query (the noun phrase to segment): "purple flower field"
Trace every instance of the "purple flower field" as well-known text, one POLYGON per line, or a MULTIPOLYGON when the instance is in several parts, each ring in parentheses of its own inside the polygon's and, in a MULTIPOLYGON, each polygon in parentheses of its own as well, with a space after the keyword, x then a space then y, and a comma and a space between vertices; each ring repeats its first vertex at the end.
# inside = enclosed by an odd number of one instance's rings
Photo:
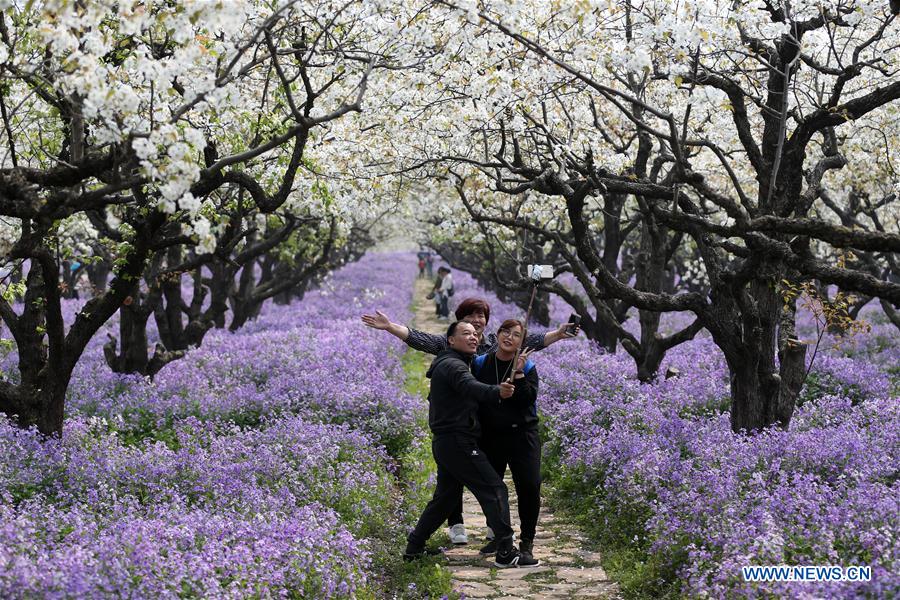
MULTIPOLYGON (((290 597, 319 598, 370 595, 378 557, 397 551, 382 539, 385 532, 402 532, 408 519, 397 493, 398 457, 424 438, 422 400, 403 392, 402 343, 359 325, 359 314, 375 305, 407 318, 415 265, 374 254, 335 273, 301 302, 290 306, 268 305, 259 319, 233 334, 219 329, 209 333, 202 347, 166 367, 154 381, 110 372, 103 361, 101 336, 94 340, 72 379, 64 439, 43 443, 34 434, 0 421, 0 593, 0 597, 290 597)), ((15 357, 7 355, 2 368, 13 367, 15 357)))
MULTIPOLYGON (((267 305, 260 318, 235 333, 214 329, 199 348, 163 369, 154 381, 109 372, 101 355, 105 336, 98 336, 79 365, 70 390, 64 439, 41 443, 34 432, 0 424, 0 597, 305 597, 372 597, 378 591, 379 561, 402 550, 396 542, 414 517, 429 482, 398 479, 405 455, 426 441, 423 400, 403 391, 402 342, 360 325, 359 314, 380 307, 397 321, 407 322, 416 262, 408 255, 369 255, 335 273, 301 302, 289 306, 267 305)), ((718 349, 705 334, 669 352, 661 368, 675 367, 681 375, 651 384, 637 383, 633 361, 623 352, 604 355, 584 340, 561 342, 533 357, 543 380, 540 395, 547 471, 557 495, 576 503, 602 542, 617 540, 645 562, 647 578, 668 578, 664 589, 680 597, 890 598, 900 593, 900 405, 897 401, 899 345, 897 331, 872 308, 863 312, 873 329, 843 342, 826 335, 790 428, 751 437, 735 436, 728 425, 728 374, 718 349), (741 577, 742 565, 872 565, 872 582, 823 584, 747 583, 741 577)), ((454 303, 472 294, 487 297, 494 310, 489 329, 522 311, 479 289, 468 274, 456 271, 454 303)), ((558 323, 572 310, 554 299, 551 314, 558 323)), ((815 336, 808 314, 799 323, 803 337, 815 336)), ((663 325, 683 324, 685 315, 665 315, 663 325)), ((0 367, 9 371, 16 357, 5 356, 0 367)))
MULTIPOLYGON (((679 583, 678 594, 688 597, 892 598, 900 595, 900 404, 898 400, 900 341, 896 330, 874 306, 863 311, 873 330, 844 341, 826 335, 801 397, 806 400, 796 411, 789 431, 773 431, 747 438, 731 433, 728 412, 728 372, 722 355, 707 335, 669 351, 660 371, 675 366, 682 375, 643 386, 636 380, 634 361, 623 351, 613 355, 597 352, 584 340, 557 344, 534 356, 543 383, 539 397, 545 428, 545 455, 556 480, 583 509, 587 505, 601 521, 600 529, 620 537, 679 583), (817 584, 743 582, 742 565, 807 565, 872 566, 872 582, 817 584)), ((492 305, 492 323, 524 312, 479 289, 492 305)), ((799 314, 798 328, 805 340, 816 336, 811 315, 799 314)), ((569 306, 554 300, 550 312, 557 323, 568 317, 569 306)), ((465 297, 475 285, 467 274, 454 277, 465 297)), ((685 325, 686 315, 667 314, 663 326, 685 325)))

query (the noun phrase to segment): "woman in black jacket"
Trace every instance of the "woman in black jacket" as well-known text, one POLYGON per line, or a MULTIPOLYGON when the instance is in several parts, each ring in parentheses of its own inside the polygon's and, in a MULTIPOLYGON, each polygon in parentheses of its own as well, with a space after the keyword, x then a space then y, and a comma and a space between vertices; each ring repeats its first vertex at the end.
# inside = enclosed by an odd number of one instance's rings
MULTIPOLYGON (((524 324, 517 319, 506 319, 498 330, 499 346, 495 351, 476 357, 472 365, 472 372, 480 382, 493 385, 513 379, 515 383, 515 394, 499 402, 480 405, 478 414, 481 427, 481 436, 478 444, 501 479, 509 466, 517 495, 521 530, 519 549, 522 554, 532 558, 534 536, 540 508, 541 464, 541 446, 538 432, 537 395, 539 380, 536 368, 528 358, 529 350, 520 354, 517 370, 513 371, 512 363, 524 337, 524 324)), ((496 543, 492 541, 481 550, 484 555, 496 552, 496 543)))

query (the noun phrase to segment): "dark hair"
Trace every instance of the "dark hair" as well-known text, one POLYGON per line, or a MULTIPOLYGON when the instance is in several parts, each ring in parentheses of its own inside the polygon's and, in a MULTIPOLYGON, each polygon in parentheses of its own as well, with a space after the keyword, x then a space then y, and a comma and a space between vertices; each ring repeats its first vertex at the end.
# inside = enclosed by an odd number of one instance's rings
POLYGON ((518 319, 514 319, 505 319, 498 329, 498 331, 503 330, 510 330, 515 327, 520 327, 524 333, 525 327, 522 321, 518 319))
POLYGON ((461 320, 470 315, 476 313, 481 313, 484 315, 486 324, 489 320, 490 314, 490 306, 485 300, 477 298, 469 297, 460 302, 455 311, 456 320, 461 320))
POLYGON ((439 266, 438 272, 444 271, 443 272, 449 273, 451 272, 449 268, 445 266, 441 266, 440 268, 439 266))

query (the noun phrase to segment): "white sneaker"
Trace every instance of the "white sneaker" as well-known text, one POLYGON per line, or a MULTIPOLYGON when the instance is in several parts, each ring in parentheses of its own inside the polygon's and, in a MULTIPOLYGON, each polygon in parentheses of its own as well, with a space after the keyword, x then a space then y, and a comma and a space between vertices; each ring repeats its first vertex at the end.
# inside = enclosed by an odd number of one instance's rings
POLYGON ((464 545, 468 543, 467 535, 464 524, 459 523, 449 527, 449 536, 452 543, 456 545, 464 545))

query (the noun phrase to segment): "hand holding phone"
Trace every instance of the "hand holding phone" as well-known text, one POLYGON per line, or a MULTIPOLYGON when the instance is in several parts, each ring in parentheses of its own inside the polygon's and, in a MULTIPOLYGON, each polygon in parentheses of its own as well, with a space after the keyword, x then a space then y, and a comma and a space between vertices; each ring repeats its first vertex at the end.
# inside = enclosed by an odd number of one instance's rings
POLYGON ((577 336, 581 319, 581 316, 575 313, 572 313, 568 320, 569 325, 566 329, 566 334, 572 336, 577 336))

